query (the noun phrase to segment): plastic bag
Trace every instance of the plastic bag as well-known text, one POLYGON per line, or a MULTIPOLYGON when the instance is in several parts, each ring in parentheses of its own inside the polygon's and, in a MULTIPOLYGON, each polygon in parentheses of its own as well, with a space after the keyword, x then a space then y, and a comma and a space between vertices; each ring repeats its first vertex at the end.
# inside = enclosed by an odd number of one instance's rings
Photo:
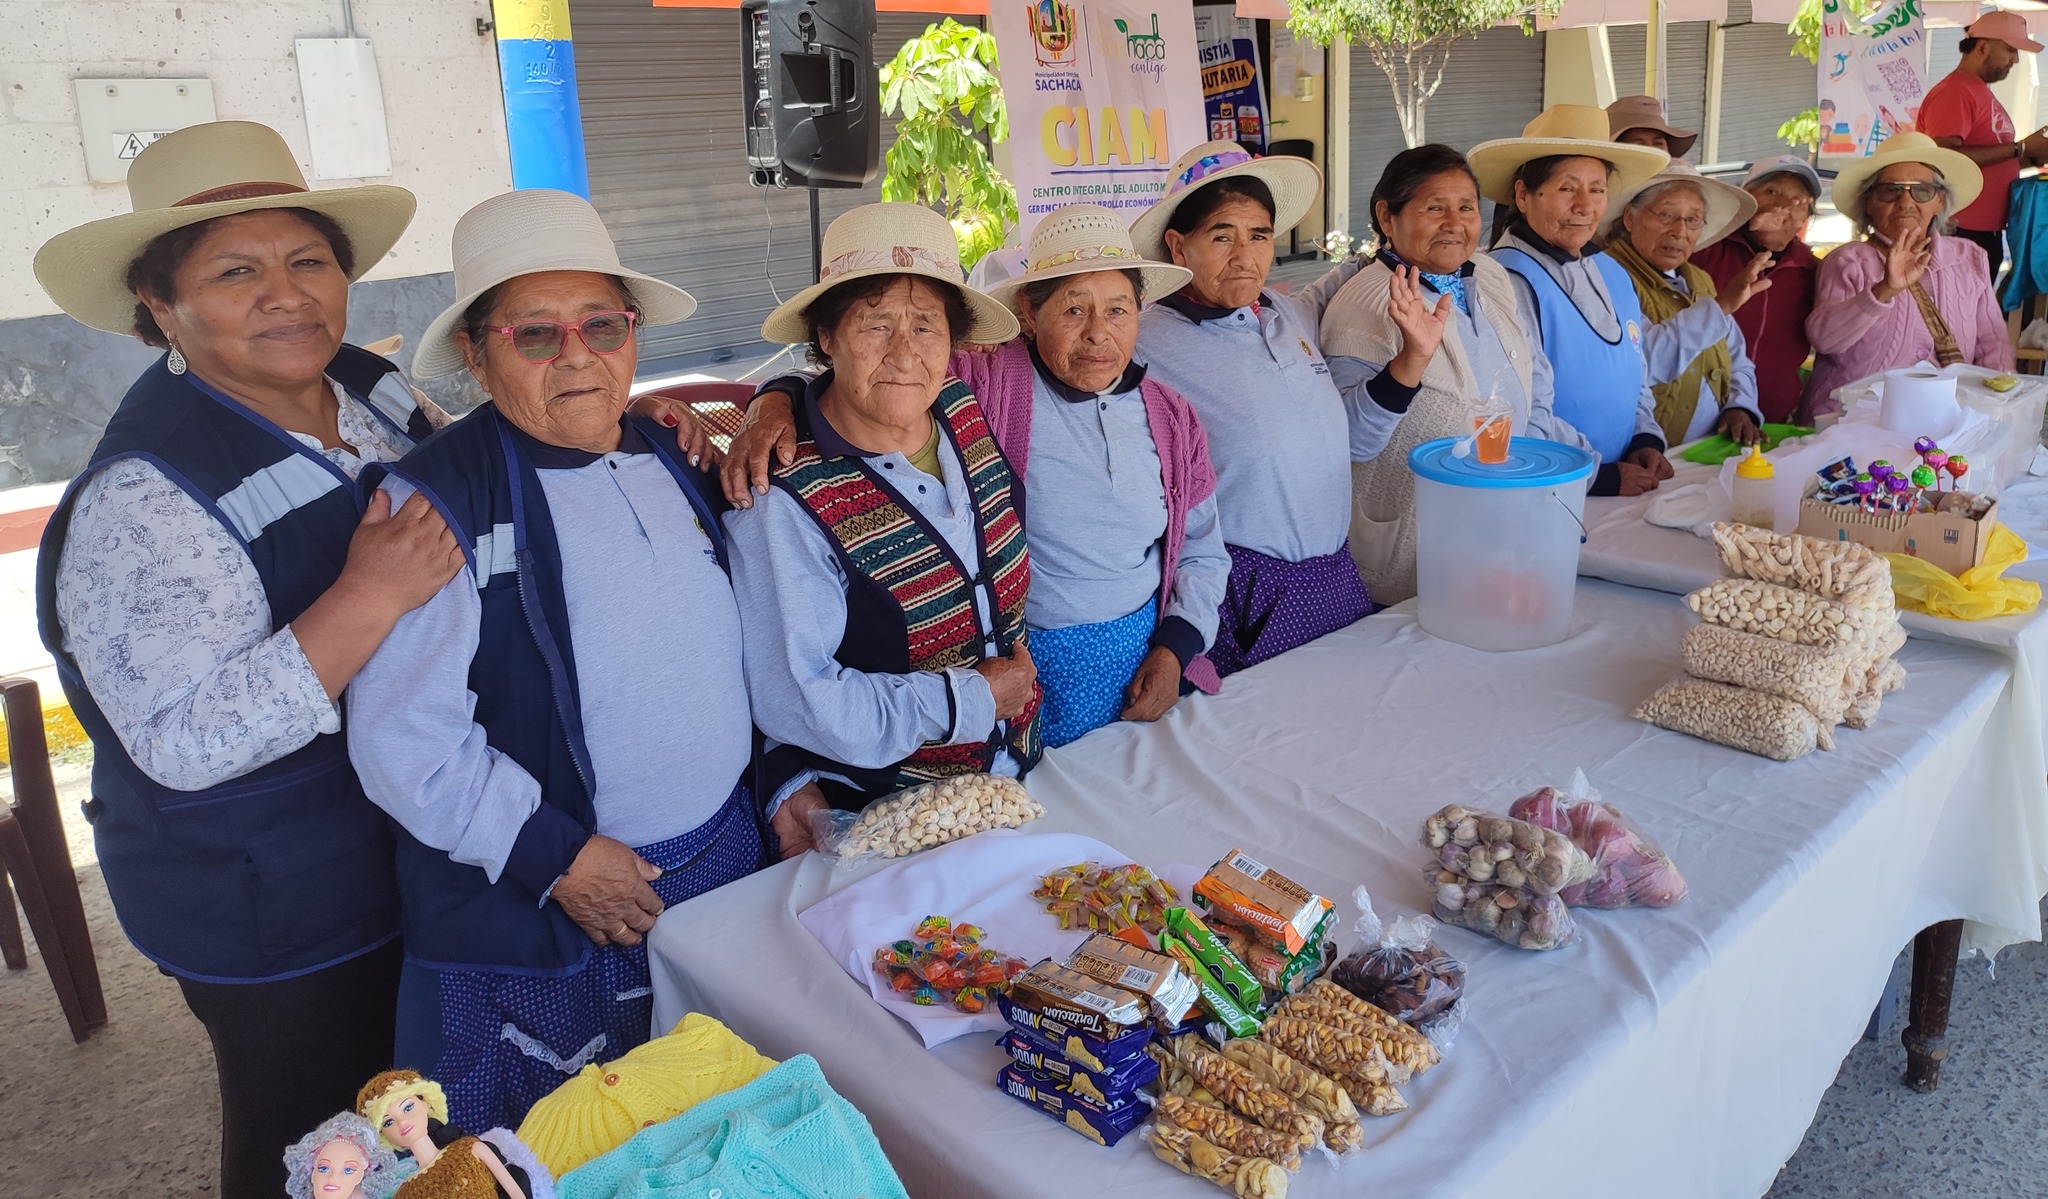
POLYGON ((875 801, 857 813, 826 809, 810 814, 814 841, 820 852, 849 864, 880 858, 899 858, 993 828, 1015 828, 1043 816, 1045 812, 1016 779, 989 774, 970 774, 910 788, 875 801))
POLYGON ((1482 932, 1510 945, 1528 950, 1550 950, 1576 942, 1578 930, 1568 908, 1557 895, 1539 895, 1525 887, 1512 887, 1472 881, 1431 866, 1425 872, 1435 889, 1434 913, 1439 920, 1482 932))
POLYGON ((1336 965, 1329 978, 1346 990, 1425 1033, 1441 1051, 1448 1049, 1462 1023, 1465 968, 1433 942, 1437 921, 1425 915, 1404 916, 1384 927, 1372 907, 1368 891, 1361 885, 1353 894, 1361 915, 1354 927, 1360 945, 1336 965))
POLYGON ((1594 862, 1598 873, 1592 880, 1563 888, 1558 897, 1567 905, 1610 909, 1634 906, 1669 907, 1686 897, 1687 886, 1675 865, 1659 845, 1613 805, 1601 801, 1581 770, 1575 772, 1567 789, 1545 787, 1517 800, 1509 809, 1512 816, 1564 833, 1594 862))
POLYGON ((1978 620, 2029 612, 2038 607, 2042 587, 2033 581, 2002 578, 2005 570, 2028 559, 2028 544, 2001 522, 1992 531, 1983 561, 1957 576, 1916 557, 1900 554, 1883 554, 1890 564, 1897 606, 1949 619, 1978 620))

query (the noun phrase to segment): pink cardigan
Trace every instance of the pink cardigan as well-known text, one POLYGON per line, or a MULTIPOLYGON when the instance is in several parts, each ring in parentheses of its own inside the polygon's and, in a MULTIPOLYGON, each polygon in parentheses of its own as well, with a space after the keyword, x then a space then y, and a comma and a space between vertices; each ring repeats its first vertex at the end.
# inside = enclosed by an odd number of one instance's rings
MULTIPOLYGON (((1159 453, 1168 509, 1167 528, 1162 556, 1161 609, 1172 591, 1189 511, 1214 493, 1217 479, 1206 448, 1206 439, 1192 406, 1176 391, 1148 378, 1140 386, 1150 428, 1159 453)), ((973 391, 1018 482, 1022 484, 1027 469, 1033 410, 1034 369, 1026 341, 1020 337, 992 350, 962 349, 953 353, 950 370, 973 391)), ((1185 678, 1207 694, 1215 694, 1220 689, 1220 678, 1206 656, 1199 656, 1186 667, 1185 678)), ((1024 509, 1028 537, 1028 493, 1024 509)))
MULTIPOLYGON (((1885 274, 1883 249, 1869 242, 1853 242, 1834 249, 1820 263, 1813 308, 1805 329, 1816 353, 1815 367, 1803 394, 1799 420, 1806 424, 1815 416, 1840 411, 1832 392, 1841 386, 1882 371, 1934 358, 1933 339, 1912 296, 1901 294, 1882 304, 1871 293, 1885 274)), ((1938 234, 1932 238, 1932 258, 1921 280, 1957 341, 1966 363, 1997 369, 2012 369, 2015 359, 2003 314, 1991 288, 1985 251, 1967 240, 1938 234)))

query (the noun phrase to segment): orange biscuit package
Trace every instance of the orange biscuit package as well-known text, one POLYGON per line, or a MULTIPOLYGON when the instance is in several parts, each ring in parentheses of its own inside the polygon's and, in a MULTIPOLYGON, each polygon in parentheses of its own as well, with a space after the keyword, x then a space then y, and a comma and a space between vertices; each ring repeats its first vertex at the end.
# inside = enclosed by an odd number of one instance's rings
POLYGON ((1192 892, 1199 907, 1220 912, 1263 935, 1275 947, 1291 957, 1308 945, 1317 928, 1333 907, 1332 902, 1233 848, 1196 883, 1192 892))

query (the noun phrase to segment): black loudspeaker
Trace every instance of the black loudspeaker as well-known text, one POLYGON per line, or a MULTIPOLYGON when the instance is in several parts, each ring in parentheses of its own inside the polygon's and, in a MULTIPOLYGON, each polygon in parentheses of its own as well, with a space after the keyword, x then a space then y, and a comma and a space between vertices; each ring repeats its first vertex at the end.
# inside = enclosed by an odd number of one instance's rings
POLYGON ((748 159, 755 183, 816 188, 859 188, 875 176, 879 163, 881 118, 878 73, 872 58, 877 16, 873 0, 744 0, 741 6, 743 67, 748 159))

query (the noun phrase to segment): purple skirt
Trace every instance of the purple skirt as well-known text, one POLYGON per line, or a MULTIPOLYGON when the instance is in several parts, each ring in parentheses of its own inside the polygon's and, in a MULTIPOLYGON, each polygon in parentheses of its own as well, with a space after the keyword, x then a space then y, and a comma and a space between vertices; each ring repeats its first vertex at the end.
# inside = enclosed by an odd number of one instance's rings
POLYGON ((1371 613, 1373 606, 1347 544, 1334 553, 1293 563, 1236 546, 1227 546, 1232 562, 1215 645, 1207 654, 1221 676, 1227 676, 1347 626, 1371 613))

